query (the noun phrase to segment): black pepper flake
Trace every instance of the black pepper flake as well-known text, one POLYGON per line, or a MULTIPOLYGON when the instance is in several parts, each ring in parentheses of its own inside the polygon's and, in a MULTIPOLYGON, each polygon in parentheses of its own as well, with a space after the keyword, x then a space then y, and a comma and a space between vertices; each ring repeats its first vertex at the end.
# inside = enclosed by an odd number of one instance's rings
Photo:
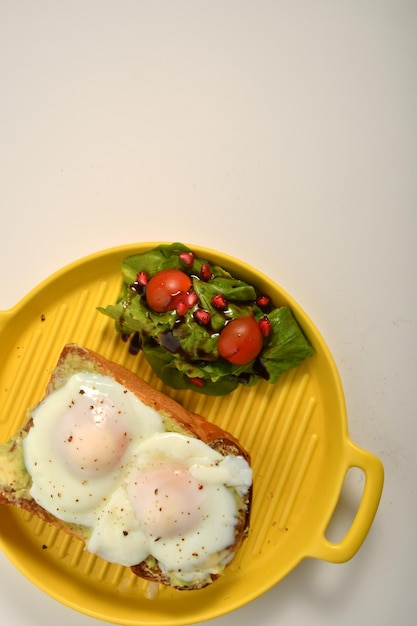
POLYGON ((79 394, 84 395, 85 394, 85 390, 81 388, 79 391, 79 394))
POLYGON ((48 546, 44 544, 42 546, 42 550, 46 550, 48 546))
POLYGON ((124 530, 123 533, 124 536, 128 536, 129 532, 128 534, 128 531, 124 530))
POLYGON ((46 318, 44 314, 41 314, 41 318, 40 318, 42 322, 45 321, 46 318))

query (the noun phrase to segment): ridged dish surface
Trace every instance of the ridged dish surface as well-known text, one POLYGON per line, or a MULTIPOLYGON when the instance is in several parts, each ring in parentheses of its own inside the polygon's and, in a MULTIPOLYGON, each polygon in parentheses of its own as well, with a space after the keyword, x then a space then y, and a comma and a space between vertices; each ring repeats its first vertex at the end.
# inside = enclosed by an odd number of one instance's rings
POLYGON ((316 351, 315 356, 281 377, 277 384, 260 383, 252 388, 242 388, 225 397, 208 397, 197 393, 174 391, 163 386, 140 355, 130 356, 127 346, 115 332, 113 322, 98 312, 95 307, 114 302, 121 288, 120 264, 125 255, 145 251, 156 244, 134 244, 97 253, 74 263, 45 280, 15 307, 0 316, 1 367, 0 372, 0 441, 6 441, 24 421, 26 409, 36 404, 42 397, 51 371, 64 344, 76 342, 98 351, 108 358, 123 364, 194 411, 232 432, 251 453, 254 476, 254 491, 250 535, 223 577, 208 588, 195 592, 180 592, 161 587, 155 600, 146 598, 147 584, 124 567, 106 563, 84 551, 83 544, 27 514, 11 507, 0 507, 1 547, 9 558, 28 578, 52 597, 81 612, 117 624, 136 624, 185 625, 214 618, 237 608, 262 594, 281 579, 305 557, 312 555, 317 539, 323 536, 339 495, 346 468, 337 459, 343 457, 347 436, 343 395, 334 363, 319 333, 298 305, 274 282, 248 266, 221 253, 194 246, 195 253, 225 266, 271 295, 276 304, 289 304, 316 351))

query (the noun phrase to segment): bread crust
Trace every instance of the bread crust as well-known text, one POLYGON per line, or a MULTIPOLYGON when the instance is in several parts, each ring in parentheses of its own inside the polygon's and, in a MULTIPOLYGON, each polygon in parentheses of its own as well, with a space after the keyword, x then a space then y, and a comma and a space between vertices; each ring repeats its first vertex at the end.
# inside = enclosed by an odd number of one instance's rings
MULTIPOLYGON (((145 381, 123 366, 107 359, 100 354, 86 347, 72 343, 64 346, 46 388, 45 397, 66 383, 68 377, 76 371, 90 371, 111 377, 133 393, 144 403, 156 410, 166 419, 171 420, 186 434, 199 439, 223 455, 243 456, 250 465, 250 455, 233 435, 207 420, 199 414, 189 411, 176 401, 154 388, 145 381), (71 371, 69 374, 69 364, 71 364, 71 371)), ((0 487, 0 504, 8 504, 18 506, 48 523, 57 527, 85 542, 86 538, 83 528, 62 522, 39 505, 30 496, 17 498, 14 490, 0 487)), ((148 559, 131 567, 133 573, 150 581, 174 587, 180 590, 198 589, 209 584, 221 575, 213 572, 206 580, 190 584, 175 584, 168 576, 163 573, 153 558, 148 559)), ((231 555, 239 548, 249 532, 249 527, 252 493, 252 486, 242 500, 242 504, 238 512, 234 543, 227 548, 231 555)), ((32 424, 31 416, 22 428, 23 433, 29 431, 32 424)))

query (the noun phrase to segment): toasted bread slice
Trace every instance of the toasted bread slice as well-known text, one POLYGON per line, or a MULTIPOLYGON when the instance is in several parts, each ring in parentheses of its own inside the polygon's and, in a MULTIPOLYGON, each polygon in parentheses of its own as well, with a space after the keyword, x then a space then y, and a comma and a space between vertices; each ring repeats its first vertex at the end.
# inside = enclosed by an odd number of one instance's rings
MULTIPOLYGON (((52 373, 46 389, 45 398, 66 384, 73 374, 87 372, 108 376, 131 392, 145 404, 157 411, 161 417, 166 431, 177 433, 200 440, 224 456, 243 457, 250 465, 250 456, 234 436, 195 413, 190 412, 177 402, 152 387, 143 380, 122 366, 108 360, 96 352, 76 344, 68 344, 64 348, 52 373)), ((26 468, 22 443, 33 425, 32 411, 28 411, 27 419, 20 432, 6 443, 0 445, 0 504, 14 505, 26 510, 45 521, 80 539, 86 543, 92 530, 84 526, 62 521, 37 503, 31 495, 32 480, 26 468)), ((237 506, 236 522, 234 530, 234 540, 219 556, 218 562, 194 579, 182 580, 178 573, 164 570, 152 555, 130 567, 135 574, 152 582, 168 585, 181 590, 189 590, 202 588, 214 581, 220 576, 248 534, 249 526, 252 490, 251 485, 244 494, 234 493, 237 506)))

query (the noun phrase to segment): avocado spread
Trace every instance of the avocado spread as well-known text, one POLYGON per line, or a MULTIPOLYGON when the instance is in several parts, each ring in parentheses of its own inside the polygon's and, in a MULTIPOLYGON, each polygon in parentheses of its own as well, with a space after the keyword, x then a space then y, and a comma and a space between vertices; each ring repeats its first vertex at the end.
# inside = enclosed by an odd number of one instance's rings
POLYGON ((28 496, 31 485, 31 479, 26 469, 23 456, 22 441, 22 434, 12 438, 7 442, 0 445, 0 491, 4 491, 13 492, 15 501, 28 496))

